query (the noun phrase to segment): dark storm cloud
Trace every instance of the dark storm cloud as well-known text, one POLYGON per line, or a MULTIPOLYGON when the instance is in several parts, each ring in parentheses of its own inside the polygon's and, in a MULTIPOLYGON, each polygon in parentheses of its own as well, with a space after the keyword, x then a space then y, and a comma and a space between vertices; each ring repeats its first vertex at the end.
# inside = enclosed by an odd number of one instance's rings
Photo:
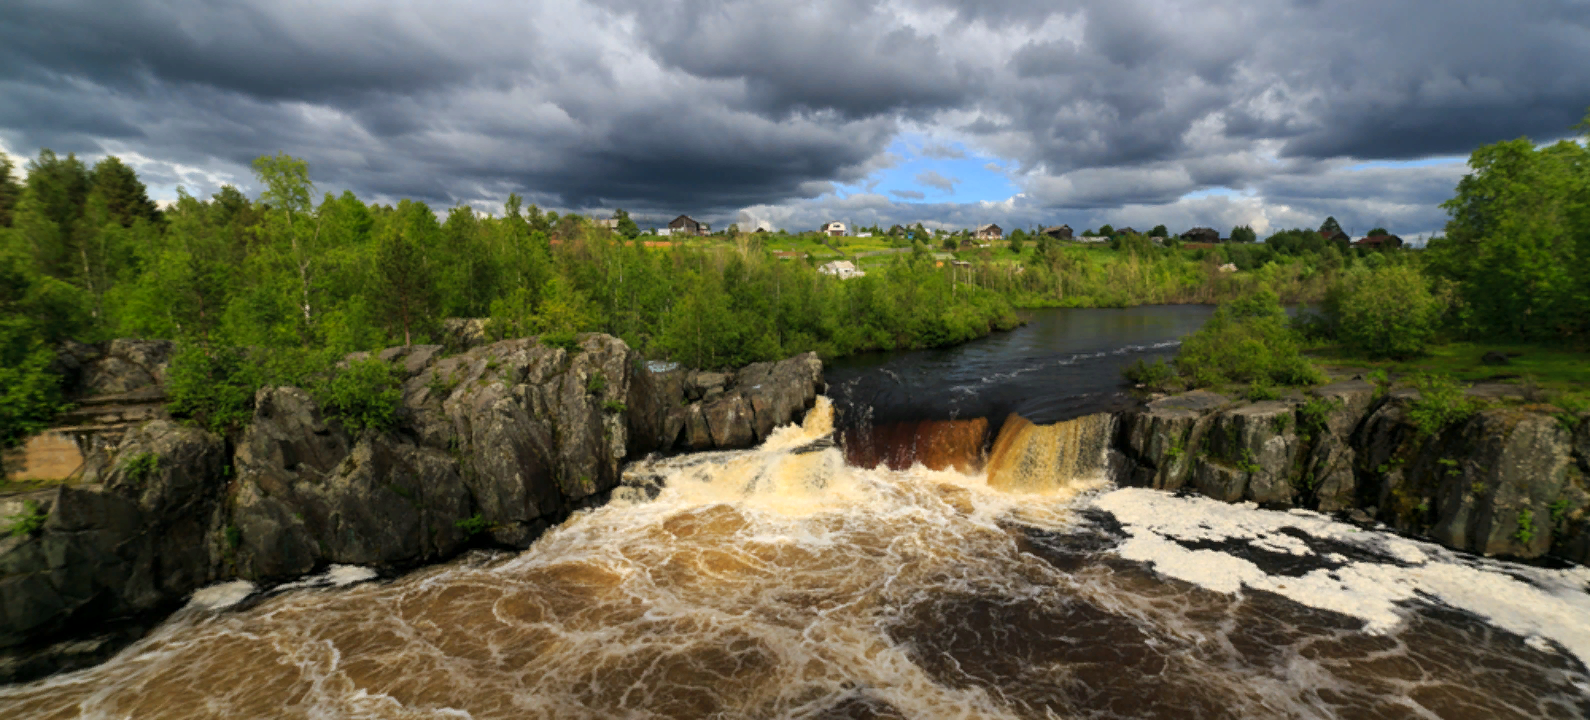
MULTIPOLYGON (((1524 135, 1545 139, 1563 135, 1590 103, 1590 3, 1568 0, 1498 3, 1485 0, 1335 1, 1114 0, 1107 1, 827 0, 550 0, 541 3, 323 2, 96 0, 12 0, 0 14, 0 137, 11 150, 139 155, 161 179, 203 185, 218 177, 247 182, 249 159, 281 150, 309 159, 320 187, 435 203, 499 201, 511 191, 563 208, 626 206, 643 215, 682 211, 721 221, 743 208, 791 204, 818 213, 837 183, 871 189, 878 171, 902 160, 888 150, 902 131, 922 131, 921 157, 947 159, 970 154, 1009 161, 1009 178, 1027 193, 1016 205, 902 205, 868 192, 871 213, 936 213, 944 222, 1003 213, 1038 221, 1046 211, 1118 212, 1179 204, 1222 221, 1257 204, 1279 218, 1336 203, 1370 212, 1437 203, 1449 195, 1452 174, 1346 171, 1356 161, 1466 154, 1479 144, 1524 135), (1187 193, 1220 187, 1243 190, 1260 199, 1216 205, 1184 202, 1187 193)), ((939 175, 922 184, 952 193, 957 184, 939 175)))

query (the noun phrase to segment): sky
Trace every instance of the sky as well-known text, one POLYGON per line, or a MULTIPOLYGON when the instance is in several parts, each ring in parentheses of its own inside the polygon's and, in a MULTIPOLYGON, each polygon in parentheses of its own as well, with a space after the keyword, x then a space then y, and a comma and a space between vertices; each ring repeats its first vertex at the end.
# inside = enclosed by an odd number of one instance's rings
POLYGON ((249 161, 278 151, 306 159, 319 191, 351 190, 368 201, 422 200, 441 210, 461 203, 496 212, 512 191, 543 208, 605 215, 622 206, 646 228, 686 213, 702 221, 810 230, 825 222, 962 228, 995 221, 1008 229, 1066 223, 1078 230, 1101 225, 1276 229, 1317 226, 1329 214, 1353 235, 1381 225, 1408 238, 1439 232, 1470 152, 1481 145, 1526 136, 1540 143, 1569 137, 1590 106, 1590 0, 1009 0, 760 0, 571 0, 440 2, 400 0, 7 0, 0 16, 0 150, 25 159, 46 148, 94 159, 112 153, 137 168, 157 202, 174 200, 178 187, 203 198, 227 183, 257 194, 249 161))

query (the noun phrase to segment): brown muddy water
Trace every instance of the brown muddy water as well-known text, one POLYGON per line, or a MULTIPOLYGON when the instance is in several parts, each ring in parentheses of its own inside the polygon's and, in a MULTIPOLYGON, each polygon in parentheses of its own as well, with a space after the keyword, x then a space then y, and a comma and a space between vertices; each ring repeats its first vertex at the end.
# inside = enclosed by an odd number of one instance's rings
POLYGON ((142 641, 96 668, 0 689, 1 718, 1268 718, 1580 718, 1590 713, 1590 680, 1582 660, 1590 646, 1590 611, 1584 570, 1545 570, 1457 556, 1434 546, 1339 525, 1312 513, 1278 513, 1138 490, 1111 490, 1103 479, 1108 414, 1044 426, 1007 420, 989 459, 962 456, 900 470, 852 465, 831 441, 832 408, 824 398, 802 426, 784 428, 757 450, 693 455, 640 464, 631 471, 667 477, 666 487, 652 502, 619 502, 575 516, 521 554, 478 555, 394 579, 340 587, 279 590, 227 608, 250 589, 237 585, 212 588, 142 641))

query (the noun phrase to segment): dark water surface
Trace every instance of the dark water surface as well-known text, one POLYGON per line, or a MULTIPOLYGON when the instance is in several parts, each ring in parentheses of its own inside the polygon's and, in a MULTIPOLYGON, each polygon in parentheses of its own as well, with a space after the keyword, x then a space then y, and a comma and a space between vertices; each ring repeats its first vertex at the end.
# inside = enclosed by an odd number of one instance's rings
POLYGON ((843 424, 986 418, 997 421, 1014 412, 1036 423, 1050 423, 1091 413, 1121 409, 1127 402, 1121 371, 1134 360, 1173 356, 1182 337, 1199 329, 1216 310, 1212 306, 1172 305, 1113 309, 1040 309, 1023 312, 1029 322, 1017 329, 948 349, 865 354, 829 362, 825 378, 843 424))

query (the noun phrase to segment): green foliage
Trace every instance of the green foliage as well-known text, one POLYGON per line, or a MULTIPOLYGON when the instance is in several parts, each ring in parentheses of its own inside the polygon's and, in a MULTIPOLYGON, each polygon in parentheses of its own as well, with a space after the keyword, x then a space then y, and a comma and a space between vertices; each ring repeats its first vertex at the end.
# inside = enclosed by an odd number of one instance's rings
POLYGON ((1273 291, 1262 290, 1222 305, 1202 329, 1184 339, 1175 361, 1178 371, 1197 387, 1233 382, 1251 382, 1289 386, 1318 384, 1324 382, 1325 376, 1302 356, 1296 334, 1289 328, 1284 311, 1273 291))
POLYGON ((1249 400, 1257 402, 1278 400, 1281 396, 1281 391, 1267 382, 1256 379, 1251 381, 1244 393, 1244 397, 1249 400))
POLYGON ((485 520, 482 514, 478 513, 470 517, 454 521, 455 527, 463 531, 467 537, 473 537, 487 531, 490 527, 489 523, 485 520))
POLYGON ((627 406, 622 402, 615 400, 609 400, 604 403, 604 408, 606 412, 614 414, 620 414, 627 411, 627 406))
POLYGON ((1263 469, 1256 463, 1250 448, 1243 448, 1240 457, 1234 461, 1234 466, 1238 469, 1245 473, 1252 474, 1260 472, 1263 469))
POLYGON ((1337 398, 1330 398, 1312 397, 1296 410, 1299 433, 1306 439, 1310 438, 1324 431, 1328 424, 1329 416, 1344 406, 1343 401, 1337 398))
POLYGON ((252 416, 254 396, 266 379, 261 367, 247 360, 241 349, 221 346, 208 346, 197 343, 180 343, 167 369, 166 388, 169 399, 168 409, 174 417, 189 419, 213 432, 223 433, 242 428, 252 416))
POLYGON ((1162 224, 1160 224, 1153 227, 1148 234, 1152 237, 1164 238, 1168 237, 1168 230, 1166 226, 1162 224))
POLYGON ((1340 340, 1351 349, 1372 358, 1406 358, 1421 354, 1436 333, 1445 307, 1445 302, 1430 290, 1428 280, 1412 265, 1385 266, 1377 270, 1360 270, 1341 274, 1327 293, 1325 304, 1326 317, 1340 340))
POLYGON ((1167 450, 1166 455, 1169 460, 1173 463, 1179 462, 1185 455, 1184 438, 1178 436, 1167 450))
POLYGON ((1478 403, 1464 394, 1464 387, 1447 377, 1435 375, 1421 375, 1414 380, 1421 395, 1410 404, 1408 415, 1410 421, 1414 423, 1424 436, 1433 436, 1448 426, 1469 419, 1478 409, 1478 403))
POLYGON ((1131 383, 1154 389, 1162 389, 1176 378, 1176 369, 1162 358, 1156 358, 1151 364, 1140 359, 1123 369, 1123 375, 1131 383))
POLYGON ((1562 533, 1566 531, 1566 520, 1571 506, 1568 498, 1560 498, 1549 505, 1551 521, 1554 533, 1562 533))
POLYGON ((1232 243, 1252 243, 1256 241, 1257 237, 1255 232, 1249 225, 1236 226, 1231 229, 1229 238, 1232 243))
POLYGON ((223 539, 227 549, 234 551, 240 547, 242 538, 240 529, 234 524, 228 524, 223 529, 223 539))
POLYGON ((35 500, 24 500, 24 508, 22 512, 7 517, 6 532, 14 536, 26 536, 35 534, 42 528, 48 516, 35 500))
POLYGON ((1533 512, 1528 509, 1523 509, 1519 511, 1517 519, 1517 528, 1513 536, 1514 539, 1522 545, 1529 546, 1535 535, 1535 531, 1533 519, 1533 512))
POLYGON ((159 456, 152 452, 145 451, 134 455, 123 466, 123 472, 128 481, 134 485, 142 485, 153 472, 158 469, 159 461, 159 456))
POLYGON ((588 377, 586 387, 587 392, 591 394, 598 394, 604 391, 607 385, 607 380, 604 373, 599 370, 594 372, 588 377))
POLYGON ((397 409, 402 398, 401 384, 390 364, 374 357, 348 363, 347 367, 314 386, 312 392, 318 404, 329 414, 339 419, 345 427, 354 433, 364 429, 385 430, 397 425, 397 409))
POLYGON ((1450 215, 1445 237, 1431 239, 1425 253, 1431 273, 1455 281, 1462 311, 1456 319, 1459 331, 1474 337, 1556 340, 1583 336, 1590 323, 1590 274, 1583 271, 1590 258, 1590 197, 1584 190, 1590 179, 1590 149, 1571 139, 1540 148, 1526 137, 1475 149, 1468 162, 1472 171, 1459 182, 1455 197, 1442 204, 1450 215))

